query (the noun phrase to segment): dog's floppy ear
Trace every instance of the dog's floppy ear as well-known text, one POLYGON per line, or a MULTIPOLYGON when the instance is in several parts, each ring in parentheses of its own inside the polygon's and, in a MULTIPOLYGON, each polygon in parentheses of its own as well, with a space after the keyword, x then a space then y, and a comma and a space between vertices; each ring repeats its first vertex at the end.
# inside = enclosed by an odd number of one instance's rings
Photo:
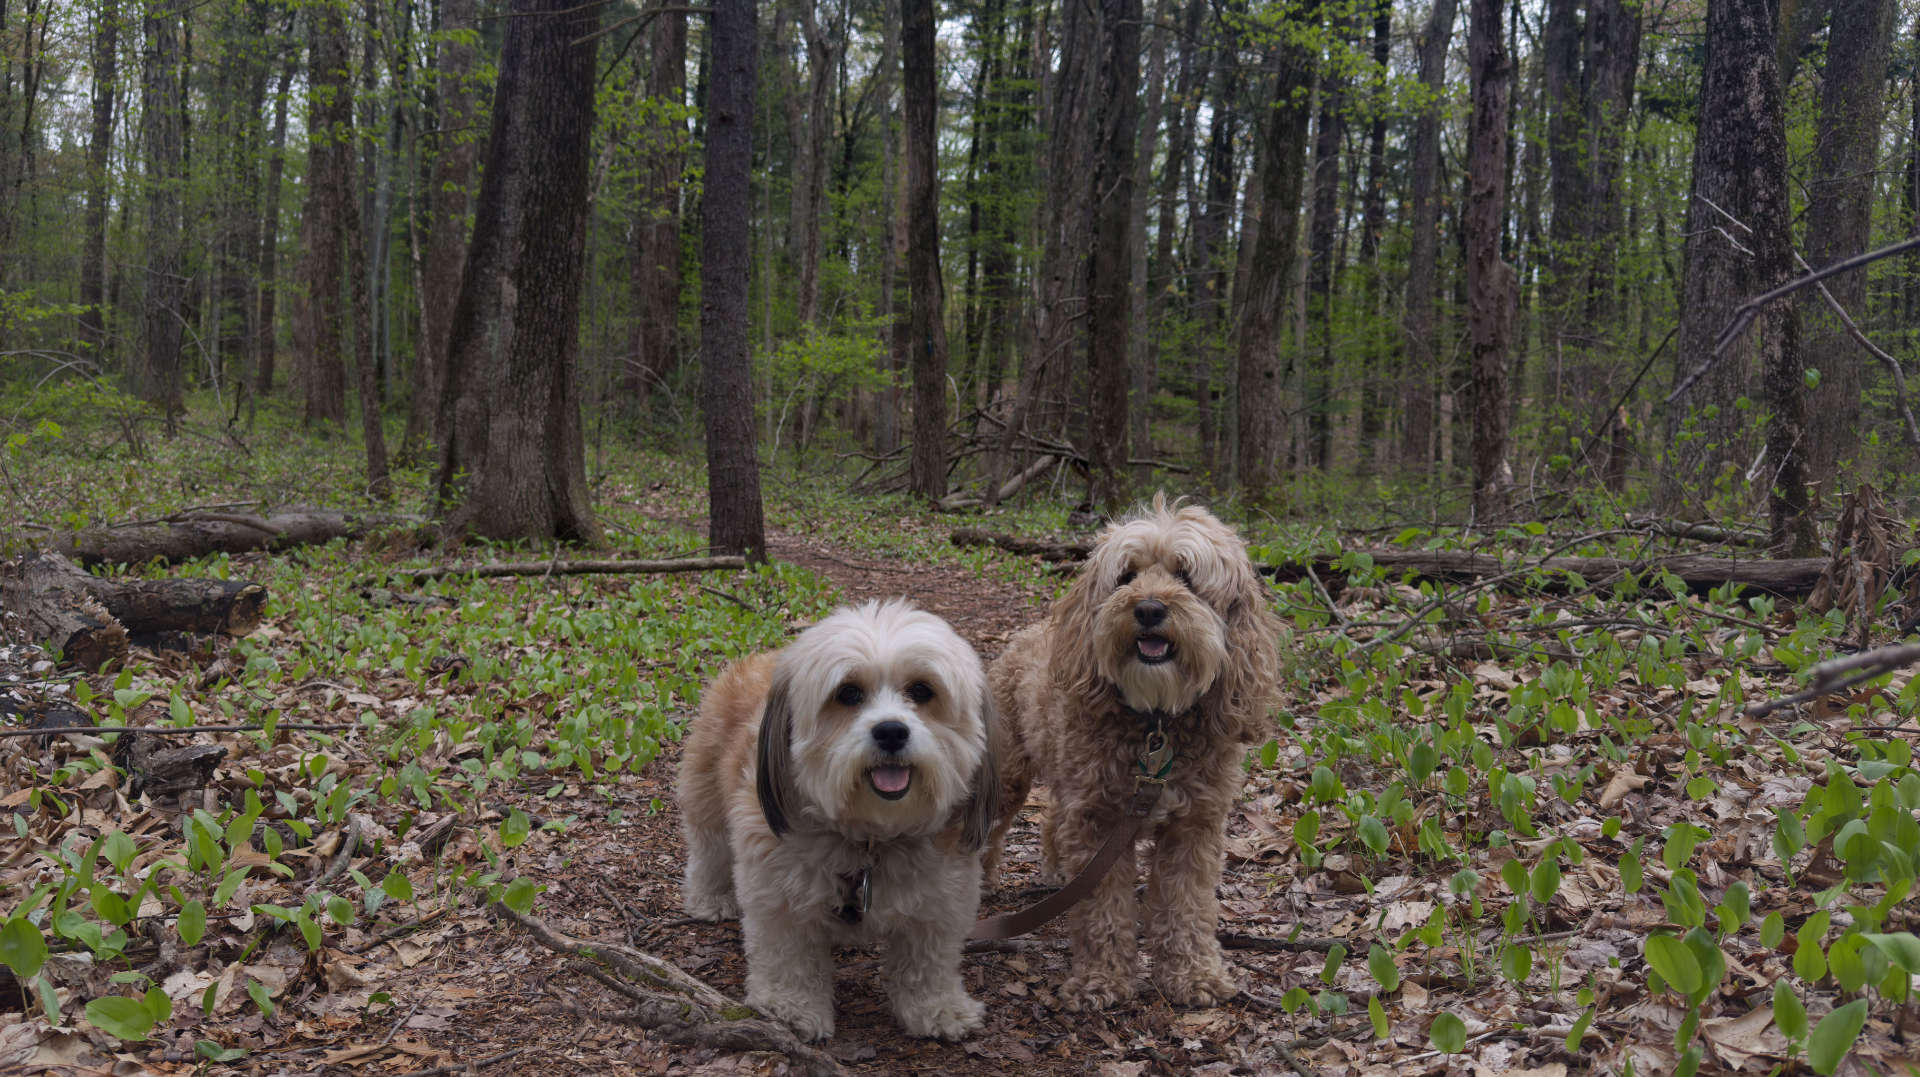
POLYGON ((999 717, 990 693, 983 691, 981 717, 986 739, 986 748, 972 778, 969 799, 964 809, 961 836, 961 847, 968 852, 977 851, 986 845, 998 813, 999 801, 999 780, 996 762, 1002 739, 999 717))
POLYGON ((793 718, 789 678, 782 673, 776 673, 768 693, 757 738, 756 790, 763 814, 770 829, 777 838, 790 829, 789 818, 799 802, 792 774, 791 729, 793 718))

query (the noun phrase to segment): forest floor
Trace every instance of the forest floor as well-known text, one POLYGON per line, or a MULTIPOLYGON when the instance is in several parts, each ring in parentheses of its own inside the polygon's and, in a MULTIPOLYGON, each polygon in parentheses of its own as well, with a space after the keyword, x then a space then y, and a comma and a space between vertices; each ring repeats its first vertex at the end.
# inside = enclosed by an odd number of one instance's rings
MULTIPOLYGON (((1804 1071, 1914 1073, 1910 881, 1920 856, 1920 779, 1910 765, 1919 690, 1904 671, 1815 703, 1756 714, 1747 704, 1803 688, 1814 660, 1886 637, 1894 607, 1867 609, 1878 628, 1759 594, 1696 594, 1658 574, 1589 590, 1535 577, 1523 587, 1410 585, 1350 556, 1335 577, 1275 585, 1288 663, 1277 739, 1252 753, 1229 829, 1222 930, 1246 993, 1217 1009, 1176 1009, 1152 993, 1096 1016, 1054 1008, 1068 960, 1060 924, 963 958, 967 988, 988 1003, 986 1027, 957 1045, 905 1038, 887 1013, 876 952, 836 955, 837 1031, 825 1049, 850 1073, 1435 1075, 1804 1071)), ((0 850, 0 961, 18 959, 29 929, 53 949, 39 974, 0 974, 0 1071, 306 1074, 782 1073, 784 1057, 670 1045, 619 1017, 631 1005, 519 930, 491 902, 515 879, 535 915, 562 932, 650 951, 738 999, 745 984, 737 925, 687 922, 679 913, 683 851, 672 793, 679 734, 702 684, 731 656, 776 645, 841 602, 903 594, 948 619, 990 660, 1069 578, 1037 561, 947 544, 955 520, 889 501, 777 496, 768 569, 729 575, 437 581, 409 599, 384 571, 422 563, 423 553, 393 538, 276 554, 222 556, 171 571, 261 580, 275 595, 264 625, 248 637, 136 652, 128 671, 73 678, 28 645, 0 646, 0 698, 30 719, 51 700, 137 726, 264 718, 352 724, 345 733, 199 734, 229 752, 208 785, 177 801, 131 790, 102 737, 0 738, 0 818, 18 838, 0 850), (148 989, 157 1012, 132 1023, 89 1003, 148 989)), ((698 552, 701 523, 697 475, 605 484, 599 497, 616 546, 648 557, 698 552)), ((1012 836, 1003 888, 985 895, 989 912, 1034 900, 1039 789, 1012 836)), ((1494 537, 1518 561, 1577 545, 1537 527, 1494 537)), ((1057 516, 1011 514, 989 521, 1009 531, 1062 534, 1057 516)), ((1285 556, 1273 535, 1259 535, 1256 559, 1285 556)))

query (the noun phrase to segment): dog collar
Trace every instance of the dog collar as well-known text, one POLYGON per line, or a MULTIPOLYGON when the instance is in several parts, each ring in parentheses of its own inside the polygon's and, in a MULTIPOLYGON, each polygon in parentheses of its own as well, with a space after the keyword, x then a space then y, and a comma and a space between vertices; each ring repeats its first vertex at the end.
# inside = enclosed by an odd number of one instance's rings
POLYGON ((838 877, 840 884, 840 904, 833 909, 834 915, 848 925, 858 924, 870 909, 872 898, 872 873, 874 862, 874 843, 870 838, 866 843, 865 863, 854 872, 841 873, 838 877))

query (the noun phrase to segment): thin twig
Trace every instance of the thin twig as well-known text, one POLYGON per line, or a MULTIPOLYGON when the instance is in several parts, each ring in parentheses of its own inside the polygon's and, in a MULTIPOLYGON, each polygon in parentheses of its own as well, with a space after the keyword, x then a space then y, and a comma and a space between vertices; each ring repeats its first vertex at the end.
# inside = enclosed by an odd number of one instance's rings
MULTIPOLYGON (((1831 293, 1824 283, 1818 283, 1816 287, 1822 297, 1838 318, 1851 337, 1869 353, 1889 368, 1895 383, 1895 401, 1905 422, 1907 439, 1910 446, 1920 451, 1920 428, 1907 402, 1906 383, 1903 369, 1899 361, 1873 343, 1860 328, 1848 312, 1831 293)), ((1803 270, 1811 272, 1812 268, 1796 250, 1793 257, 1803 270)))
POLYGON ((470 1070, 488 1067, 515 1057, 529 1050, 525 1045, 487 1058, 471 1062, 453 1063, 430 1068, 412 1071, 399 1075, 399 1077, 438 1077, 442 1075, 469 1072, 470 1070))
POLYGON ((1742 709, 1742 713, 1756 717, 1768 715, 1775 711, 1843 691, 1855 685, 1895 671, 1920 661, 1920 644, 1899 644, 1875 649, 1827 661, 1813 667, 1810 687, 1793 695, 1770 701, 1752 703, 1742 709))

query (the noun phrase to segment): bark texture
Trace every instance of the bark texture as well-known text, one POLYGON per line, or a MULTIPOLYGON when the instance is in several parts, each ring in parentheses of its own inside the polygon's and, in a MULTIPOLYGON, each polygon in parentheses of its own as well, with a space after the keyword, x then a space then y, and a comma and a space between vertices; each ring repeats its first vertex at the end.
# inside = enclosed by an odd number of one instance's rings
MULTIPOLYGON (((1812 178, 1808 186, 1806 212, 1806 260, 1817 269, 1865 252, 1871 244, 1872 216, 1893 13, 1892 0, 1834 0, 1823 72, 1812 178)), ((1806 460, 1811 480, 1832 478, 1840 462, 1852 457, 1859 447, 1861 394, 1868 355, 1849 337, 1845 328, 1816 290, 1808 289, 1798 295, 1802 365, 1820 370, 1820 384, 1811 392, 1806 460)), ((1856 270, 1826 281, 1827 290, 1857 320, 1866 316, 1868 273, 1856 270)))
POLYGON ((593 103, 597 11, 562 0, 516 0, 506 30, 472 248, 450 332, 448 369, 453 383, 455 433, 443 451, 439 485, 449 531, 491 537, 595 542, 599 535, 588 508, 576 370, 593 103))
POLYGON ((748 330, 751 194, 751 144, 757 76, 757 32, 754 0, 715 0, 710 31, 710 71, 707 85, 701 317, 701 398, 705 421, 711 550, 723 554, 742 554, 755 561, 765 560, 764 528, 754 429, 748 330))
POLYGON ((427 215, 427 238, 421 280, 419 346, 410 376, 408 417, 401 444, 410 452, 428 440, 438 440, 446 434, 439 421, 452 317, 459 296, 462 268, 467 246, 466 220, 472 201, 470 187, 482 140, 476 126, 476 102, 471 82, 475 51, 469 37, 475 26, 475 0, 441 0, 441 29, 437 46, 437 118, 428 146, 432 154, 427 215))
POLYGON ((911 361, 913 417, 909 488, 916 494, 936 502, 946 493, 946 375, 948 364, 948 344, 944 318, 944 286, 939 258, 938 166, 935 127, 937 107, 933 0, 902 0, 903 67, 908 198, 908 270, 911 304, 909 338, 911 361))
MULTIPOLYGON (((1280 354, 1279 325, 1290 289, 1310 113, 1309 92, 1315 57, 1296 43, 1279 44, 1271 107, 1260 133, 1263 140, 1259 178, 1259 229, 1248 271, 1236 341, 1237 439, 1234 458, 1237 482, 1246 496, 1257 502, 1271 499, 1282 480, 1287 436, 1283 407, 1284 375, 1280 354)), ((1318 20, 1320 8, 1312 2, 1297 16, 1303 20, 1318 20)))
POLYGON ((1120 511, 1127 492, 1128 401, 1132 288, 1132 231, 1134 226, 1135 148, 1138 108, 1141 0, 1101 0, 1101 48, 1098 93, 1099 117, 1093 177, 1094 227, 1090 237, 1088 374, 1090 382, 1087 451, 1091 476, 1091 501, 1109 512, 1120 511))
POLYGON ((82 257, 79 300, 82 309, 78 318, 79 339, 94 360, 102 357, 105 344, 105 291, 106 271, 105 248, 108 219, 108 167, 114 126, 120 14, 116 0, 103 0, 95 10, 92 49, 91 128, 89 137, 84 252, 82 257))
POLYGON ((348 309, 344 293, 345 255, 349 208, 356 205, 352 161, 352 82, 348 59, 345 20, 336 4, 318 4, 310 14, 308 139, 309 155, 302 228, 301 294, 294 306, 294 328, 306 422, 346 422, 346 341, 348 309))
POLYGON ((1505 4, 1500 0, 1473 0, 1470 9, 1469 64, 1472 81, 1468 152, 1468 190, 1463 223, 1466 258, 1472 411, 1471 455, 1474 517, 1486 523, 1500 517, 1511 480, 1507 458, 1508 402, 1512 310, 1516 293, 1513 270, 1501 257, 1502 222, 1506 205, 1508 123, 1513 66, 1501 25, 1505 4))
MULTIPOLYGON (((1700 116, 1687 218, 1682 304, 1676 342, 1676 383, 1710 360, 1715 342, 1739 303, 1783 281, 1791 269, 1783 100, 1776 71, 1774 10, 1768 0, 1713 0, 1708 9, 1700 116)), ((1669 508, 1694 510, 1701 490, 1736 490, 1757 449, 1752 413, 1733 406, 1765 374, 1762 392, 1772 414, 1766 433, 1768 452, 1760 481, 1785 494, 1784 515, 1776 515, 1776 529, 1805 502, 1802 425, 1804 414, 1799 374, 1792 370, 1795 309, 1791 303, 1770 304, 1751 330, 1735 340, 1669 409, 1674 460, 1662 493, 1669 508)))
POLYGON ((1402 384, 1404 422, 1401 441, 1401 461, 1407 466, 1422 471, 1435 459, 1434 408, 1440 352, 1436 345, 1435 310, 1438 254, 1440 127, 1446 60, 1457 11, 1457 0, 1436 0, 1417 40, 1419 79, 1427 94, 1426 105, 1415 118, 1410 150, 1409 205, 1410 248, 1403 331, 1405 363, 1402 384))
POLYGON ((162 409, 170 433, 183 406, 182 344, 185 327, 186 280, 184 262, 186 241, 184 211, 185 150, 180 103, 185 92, 180 53, 180 0, 160 0, 146 9, 143 61, 142 108, 146 174, 147 255, 144 315, 144 362, 137 385, 140 397, 162 409))

